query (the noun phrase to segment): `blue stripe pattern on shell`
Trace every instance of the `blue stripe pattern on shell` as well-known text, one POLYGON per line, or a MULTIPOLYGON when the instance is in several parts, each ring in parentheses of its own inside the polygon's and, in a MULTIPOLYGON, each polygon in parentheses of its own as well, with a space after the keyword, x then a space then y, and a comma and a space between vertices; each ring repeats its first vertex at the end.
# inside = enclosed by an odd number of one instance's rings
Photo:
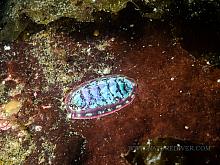
POLYGON ((84 83, 77 87, 72 90, 67 96, 65 101, 67 108, 68 112, 71 114, 71 118, 76 119, 87 119, 96 118, 110 114, 118 110, 131 103, 134 98, 134 94, 136 87, 134 80, 125 76, 119 75, 110 75, 112 76, 107 76, 99 78, 94 79, 84 83))

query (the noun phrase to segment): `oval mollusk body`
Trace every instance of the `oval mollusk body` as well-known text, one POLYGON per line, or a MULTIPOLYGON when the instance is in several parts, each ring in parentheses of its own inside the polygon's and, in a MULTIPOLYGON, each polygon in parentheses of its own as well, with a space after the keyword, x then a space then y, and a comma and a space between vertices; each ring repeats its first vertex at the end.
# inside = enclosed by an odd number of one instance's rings
POLYGON ((134 98, 134 94, 136 87, 134 80, 125 76, 119 75, 112 75, 98 78, 88 81, 73 89, 66 97, 65 102, 67 107, 67 111, 71 114, 71 119, 87 119, 96 118, 110 114, 119 110, 132 102, 134 98))

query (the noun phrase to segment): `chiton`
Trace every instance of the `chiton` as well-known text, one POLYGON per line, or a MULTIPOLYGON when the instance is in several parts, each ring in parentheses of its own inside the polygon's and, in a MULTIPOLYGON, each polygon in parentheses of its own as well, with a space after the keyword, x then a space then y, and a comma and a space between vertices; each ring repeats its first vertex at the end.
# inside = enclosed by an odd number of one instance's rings
POLYGON ((65 101, 68 113, 70 114, 72 119, 87 119, 98 118, 110 114, 119 110, 131 103, 135 97, 136 85, 135 81, 132 79, 122 75, 110 75, 103 77, 94 79, 86 82, 76 87, 66 96, 65 101))

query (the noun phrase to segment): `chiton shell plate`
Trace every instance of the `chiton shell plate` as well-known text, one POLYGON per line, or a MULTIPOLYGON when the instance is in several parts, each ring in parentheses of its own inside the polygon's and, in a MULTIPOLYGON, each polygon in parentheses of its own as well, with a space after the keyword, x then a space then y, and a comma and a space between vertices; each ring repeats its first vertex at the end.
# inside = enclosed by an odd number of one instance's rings
POLYGON ((132 102, 135 96, 136 84, 134 80, 126 76, 120 75, 110 75, 103 77, 94 79, 86 82, 76 87, 66 96, 65 101, 66 107, 68 112, 71 116, 72 119, 87 119, 98 118, 110 114, 119 110, 126 106, 132 102))

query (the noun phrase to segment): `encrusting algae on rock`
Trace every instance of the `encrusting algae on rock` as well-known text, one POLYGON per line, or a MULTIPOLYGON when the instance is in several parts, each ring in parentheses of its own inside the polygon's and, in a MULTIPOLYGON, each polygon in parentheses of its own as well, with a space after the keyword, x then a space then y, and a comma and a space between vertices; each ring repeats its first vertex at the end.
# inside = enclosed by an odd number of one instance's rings
POLYGON ((23 164, 25 160, 31 153, 35 148, 35 145, 30 137, 30 136, 26 131, 20 130, 21 131, 16 131, 16 135, 8 134, 7 133, 0 136, 0 165, 14 165, 23 164))
POLYGON ((10 101, 6 104, 3 105, 2 108, 4 112, 5 112, 7 116, 10 116, 14 114, 18 113, 18 112, 20 109, 22 105, 22 102, 17 100, 12 100, 10 101))

